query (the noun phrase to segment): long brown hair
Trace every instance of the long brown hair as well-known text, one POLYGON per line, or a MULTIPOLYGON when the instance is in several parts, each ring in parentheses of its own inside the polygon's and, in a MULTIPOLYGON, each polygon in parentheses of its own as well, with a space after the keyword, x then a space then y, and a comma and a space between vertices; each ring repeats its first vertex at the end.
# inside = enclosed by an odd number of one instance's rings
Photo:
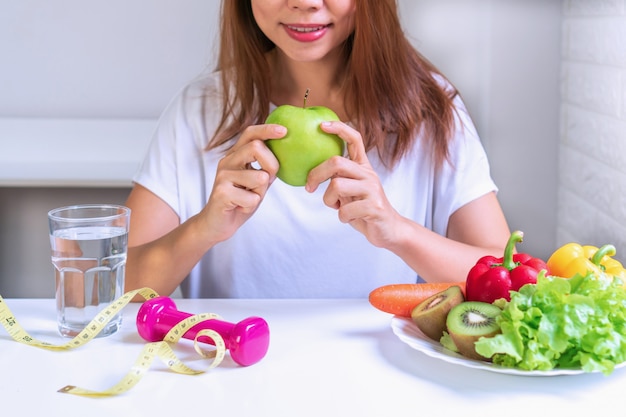
MULTIPOLYGON (((432 75, 440 72, 413 47, 403 33, 399 20, 395 0, 356 0, 355 32, 347 39, 343 49, 346 55, 346 69, 344 103, 349 120, 363 136, 366 150, 377 149, 382 161, 393 166, 410 148, 419 132, 433 151, 434 162, 439 165, 448 157, 448 141, 454 130, 454 110, 452 102, 457 90, 445 91, 432 75), (397 134, 397 140, 392 144, 387 143, 389 134, 397 134)), ((221 71, 223 94, 223 111, 220 124, 209 147, 213 148, 225 143, 249 125, 263 123, 269 112, 271 85, 270 67, 266 53, 276 47, 263 33, 255 22, 250 1, 224 0, 222 4, 221 33, 217 69, 221 71)))

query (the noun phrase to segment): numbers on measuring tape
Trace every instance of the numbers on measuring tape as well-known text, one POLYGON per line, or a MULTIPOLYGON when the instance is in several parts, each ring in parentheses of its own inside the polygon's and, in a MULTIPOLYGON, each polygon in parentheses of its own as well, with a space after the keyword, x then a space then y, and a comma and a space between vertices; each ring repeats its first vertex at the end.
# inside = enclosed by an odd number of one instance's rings
MULTIPOLYGON (((171 370, 178 373, 188 375, 197 375, 207 371, 194 369, 184 364, 176 355, 172 348, 182 337, 186 332, 188 328, 202 321, 221 318, 217 315, 212 313, 203 313, 188 317, 172 328, 160 342, 153 342, 146 344, 128 373, 116 385, 101 391, 95 391, 71 385, 64 386, 57 392, 90 397, 100 397, 116 395, 126 392, 136 385, 151 366, 155 359, 159 358, 171 370)), ((0 322, 13 340, 31 346, 48 350, 57 351, 73 349, 84 345, 94 338, 108 323, 118 310, 123 309, 135 296, 139 295, 148 300, 159 296, 156 292, 149 287, 127 292, 102 311, 76 336, 64 344, 56 345, 35 339, 21 327, 4 300, 0 295, 0 322)), ((194 341, 194 348, 199 355, 207 359, 212 359, 208 369, 212 369, 220 364, 225 356, 226 348, 225 343, 220 334, 213 330, 207 329, 198 332, 194 341), (214 345, 213 349, 206 351, 201 348, 198 341, 200 337, 210 338, 214 345)))

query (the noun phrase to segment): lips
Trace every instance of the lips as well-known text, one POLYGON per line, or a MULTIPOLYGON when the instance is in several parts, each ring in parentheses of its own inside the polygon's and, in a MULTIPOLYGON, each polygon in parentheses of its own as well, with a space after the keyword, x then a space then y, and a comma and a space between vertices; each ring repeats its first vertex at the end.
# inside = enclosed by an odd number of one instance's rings
POLYGON ((326 27, 323 25, 309 27, 303 26, 295 26, 287 25, 287 28, 294 31, 304 33, 308 33, 313 32, 324 29, 326 27))
POLYGON ((331 25, 315 24, 285 24, 283 26, 288 35, 293 39, 300 42, 312 42, 317 40, 321 38, 326 33, 328 29, 331 25))

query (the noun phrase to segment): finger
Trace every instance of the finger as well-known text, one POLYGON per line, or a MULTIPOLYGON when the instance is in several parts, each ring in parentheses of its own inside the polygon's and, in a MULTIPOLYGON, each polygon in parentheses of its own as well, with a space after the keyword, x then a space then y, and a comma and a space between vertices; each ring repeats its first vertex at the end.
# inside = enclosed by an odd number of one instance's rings
POLYGON ((229 202, 227 205, 235 204, 244 207, 252 207, 258 204, 259 201, 263 199, 271 182, 270 176, 267 172, 260 170, 225 170, 218 173, 216 180, 216 185, 221 191, 223 200, 229 202))
POLYGON ((249 145, 241 149, 241 163, 243 163, 245 169, 266 171, 271 177, 273 181, 279 168, 279 162, 275 156, 265 144, 257 140, 248 144, 249 145))
POLYGON ((238 170, 232 171, 230 179, 233 185, 239 188, 255 192, 263 197, 271 182, 273 177, 267 171, 259 169, 249 169, 245 170, 238 170))
POLYGON ((342 177, 332 178, 322 198, 326 206, 337 210, 343 204, 353 198, 354 193, 351 187, 357 186, 358 181, 353 180, 342 177))
POLYGON ((235 150, 231 150, 218 164, 218 171, 227 170, 262 170, 267 172, 270 176, 272 182, 278 170, 279 166, 278 161, 273 154, 265 144, 259 140, 255 140, 244 145, 235 150))
POLYGON ((358 163, 369 163, 366 153, 365 148, 361 134, 356 130, 342 122, 332 121, 320 123, 321 129, 327 133, 335 134, 345 141, 347 145, 348 156, 352 160, 358 163))
POLYGON ((307 183, 305 188, 309 192, 314 192, 320 184, 330 179, 346 178, 355 179, 363 179, 364 175, 359 175, 360 167, 355 162, 343 157, 334 156, 312 169, 307 176, 307 183))
POLYGON ((356 200, 344 204, 339 207, 338 212, 338 219, 343 223, 350 223, 356 220, 362 219, 366 217, 370 212, 369 203, 364 200, 356 200))
POLYGON ((364 182, 344 177, 337 177, 332 179, 323 197, 324 204, 331 208, 338 209, 347 203, 352 201, 365 199, 368 194, 368 190, 364 188, 364 182))
POLYGON ((236 144, 231 149, 231 151, 235 151, 249 143, 258 140, 278 139, 285 136, 288 129, 281 125, 275 124, 262 124, 260 125, 255 125, 247 127, 242 133, 236 144))
POLYGON ((238 209, 244 213, 252 213, 258 206, 263 197, 258 194, 239 186, 227 185, 225 183, 223 187, 215 187, 212 196, 217 200, 221 201, 222 206, 227 210, 233 210, 238 209))

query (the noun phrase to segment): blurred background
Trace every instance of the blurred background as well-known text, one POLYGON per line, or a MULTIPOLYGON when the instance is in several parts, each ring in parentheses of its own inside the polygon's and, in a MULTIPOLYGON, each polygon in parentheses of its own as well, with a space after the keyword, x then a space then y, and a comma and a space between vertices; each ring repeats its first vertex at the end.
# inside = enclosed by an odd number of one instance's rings
MULTIPOLYGON (((213 68, 219 10, 218 0, 149 0, 93 2, 74 0, 0 0, 0 273, 0 293, 5 297, 54 297, 53 272, 50 265, 46 211, 61 205, 97 202, 123 203, 161 111, 184 84, 205 68, 213 68)), ((491 161, 492 174, 500 189, 499 197, 512 229, 523 230, 526 237, 517 249, 546 259, 558 245, 571 241, 597 245, 615 243, 620 261, 626 252, 626 211, 624 203, 626 144, 626 0, 398 0, 403 24, 414 45, 449 77, 464 97, 491 161)))

